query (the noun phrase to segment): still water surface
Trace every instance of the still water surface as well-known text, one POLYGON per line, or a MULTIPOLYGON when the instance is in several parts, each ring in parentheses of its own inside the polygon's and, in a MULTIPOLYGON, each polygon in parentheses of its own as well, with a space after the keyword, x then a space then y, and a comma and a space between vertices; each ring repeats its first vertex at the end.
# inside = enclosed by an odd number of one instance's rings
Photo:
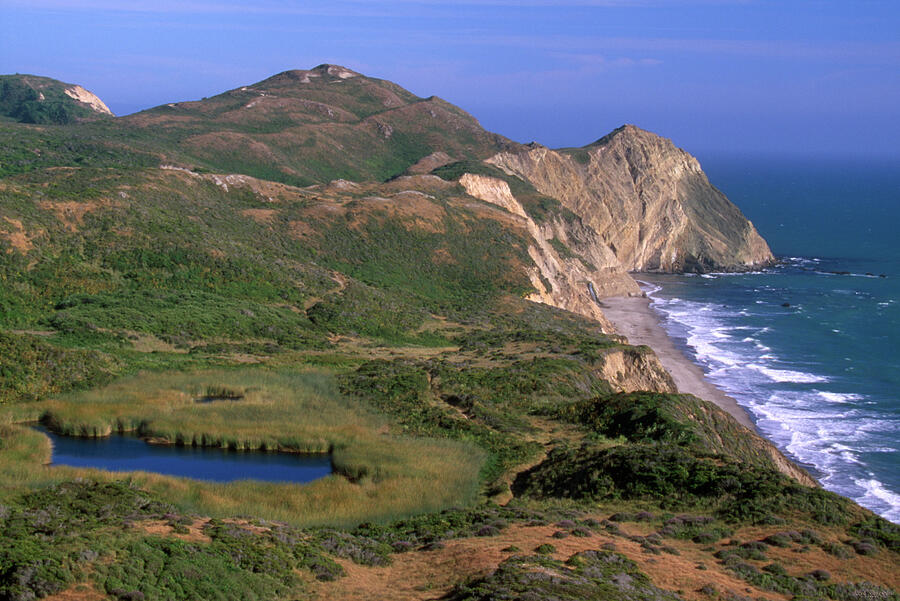
POLYGON ((242 452, 217 449, 148 444, 140 438, 124 435, 114 435, 101 439, 60 436, 38 426, 40 431, 49 437, 53 445, 52 464, 112 471, 144 471, 208 481, 225 482, 248 479, 275 482, 305 483, 332 474, 331 455, 308 455, 288 453, 242 452))

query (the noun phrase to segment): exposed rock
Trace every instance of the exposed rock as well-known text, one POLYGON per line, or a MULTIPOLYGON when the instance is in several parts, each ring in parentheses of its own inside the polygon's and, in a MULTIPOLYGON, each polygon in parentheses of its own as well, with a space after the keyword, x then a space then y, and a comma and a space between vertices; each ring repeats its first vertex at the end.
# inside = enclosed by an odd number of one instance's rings
POLYGON ((711 185, 696 159, 666 139, 627 124, 584 149, 556 151, 534 144, 521 152, 506 151, 491 157, 488 162, 529 181, 542 193, 557 198, 596 231, 628 271, 698 272, 714 270, 741 270, 761 267, 774 261, 768 246, 741 212, 721 192, 711 185))
POLYGON ((678 392, 673 379, 661 364, 655 354, 650 349, 644 351, 633 349, 617 349, 604 354, 602 367, 599 371, 601 377, 606 380, 619 392, 649 391, 669 393, 674 393, 678 392))
POLYGON ((114 116, 112 112, 99 97, 78 85, 72 85, 64 89, 64 93, 68 96, 81 103, 86 104, 92 109, 98 113, 114 116))
POLYGON ((639 294, 639 288, 632 278, 622 270, 617 261, 591 229, 586 227, 578 220, 569 221, 558 215, 540 224, 528 216, 521 203, 512 195, 508 183, 498 178, 467 173, 461 176, 460 182, 471 196, 503 208, 519 218, 532 239, 528 252, 535 265, 528 274, 535 291, 528 299, 574 312, 598 321, 605 332, 615 332, 614 328, 602 313, 596 301, 596 296, 639 294), (563 256, 553 243, 555 238, 560 249, 569 249, 569 256, 563 256), (572 247, 566 246, 566 242, 572 243, 572 247))
POLYGON ((459 182, 469 195, 502 207, 511 213, 527 218, 525 211, 519 202, 514 198, 507 182, 496 178, 480 175, 465 173, 460 178, 459 182))

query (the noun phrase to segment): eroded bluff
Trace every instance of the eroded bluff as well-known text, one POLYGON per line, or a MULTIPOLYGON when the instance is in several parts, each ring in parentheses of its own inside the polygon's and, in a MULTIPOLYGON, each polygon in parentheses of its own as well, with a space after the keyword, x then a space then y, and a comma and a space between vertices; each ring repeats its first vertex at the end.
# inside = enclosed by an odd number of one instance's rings
POLYGON ((772 263, 774 258, 767 244, 737 207, 709 182, 696 159, 667 139, 627 124, 587 147, 555 151, 534 143, 522 152, 507 151, 494 155, 487 162, 530 182, 543 194, 556 198, 593 228, 626 270, 672 272, 738 271, 757 268, 772 263))

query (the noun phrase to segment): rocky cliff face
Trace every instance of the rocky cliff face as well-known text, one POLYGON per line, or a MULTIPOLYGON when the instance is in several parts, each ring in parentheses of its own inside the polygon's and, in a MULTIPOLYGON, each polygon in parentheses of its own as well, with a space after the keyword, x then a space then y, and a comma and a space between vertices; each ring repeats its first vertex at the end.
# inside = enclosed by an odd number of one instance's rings
POLYGON ((70 85, 63 90, 66 95, 80 103, 86 105, 99 114, 114 116, 112 112, 101 99, 91 92, 78 85, 70 85))
POLYGON ((592 229, 577 220, 568 220, 559 215, 539 224, 527 214, 522 205, 513 195, 507 182, 495 177, 465 173, 459 181, 469 195, 503 208, 518 218, 531 237, 528 252, 534 263, 528 274, 535 291, 528 299, 574 312, 591 318, 601 323, 605 333, 615 331, 598 306, 597 299, 605 296, 639 294, 639 288, 632 278, 622 269, 617 260, 592 229))
POLYGON ((601 378, 605 379, 617 392, 651 391, 669 393, 678 393, 677 388, 671 376, 664 368, 653 351, 642 351, 636 348, 622 350, 618 349, 604 354, 602 367, 598 370, 601 378))
POLYGON ((502 152, 488 159, 489 163, 529 181, 542 193, 558 199, 596 232, 628 271, 698 272, 716 270, 742 270, 760 267, 774 261, 769 248, 750 222, 722 193, 710 184, 696 159, 664 138, 627 124, 587 147, 557 152, 535 144, 520 152, 502 152))

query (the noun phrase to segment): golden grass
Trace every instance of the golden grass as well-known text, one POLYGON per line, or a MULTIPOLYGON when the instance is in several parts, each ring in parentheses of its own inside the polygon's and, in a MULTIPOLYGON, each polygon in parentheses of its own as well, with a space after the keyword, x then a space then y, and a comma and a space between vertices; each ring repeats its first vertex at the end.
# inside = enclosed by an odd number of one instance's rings
POLYGON ((363 521, 381 521, 473 502, 478 496, 478 471, 486 456, 474 445, 454 441, 391 435, 391 423, 337 392, 332 376, 322 371, 292 372, 245 368, 187 373, 152 373, 120 380, 103 388, 34 404, 3 407, 0 416, 0 486, 8 491, 78 477, 117 479, 121 474, 63 467, 42 467, 50 458, 49 439, 34 430, 12 424, 44 417, 53 429, 66 434, 100 436, 119 430, 138 430, 142 435, 175 442, 239 449, 332 452, 332 460, 339 473, 305 485, 267 483, 252 481, 219 484, 142 472, 128 474, 138 485, 154 491, 184 510, 217 517, 250 515, 302 525, 350 525, 363 521), (196 402, 210 390, 239 391, 241 399, 196 402))

